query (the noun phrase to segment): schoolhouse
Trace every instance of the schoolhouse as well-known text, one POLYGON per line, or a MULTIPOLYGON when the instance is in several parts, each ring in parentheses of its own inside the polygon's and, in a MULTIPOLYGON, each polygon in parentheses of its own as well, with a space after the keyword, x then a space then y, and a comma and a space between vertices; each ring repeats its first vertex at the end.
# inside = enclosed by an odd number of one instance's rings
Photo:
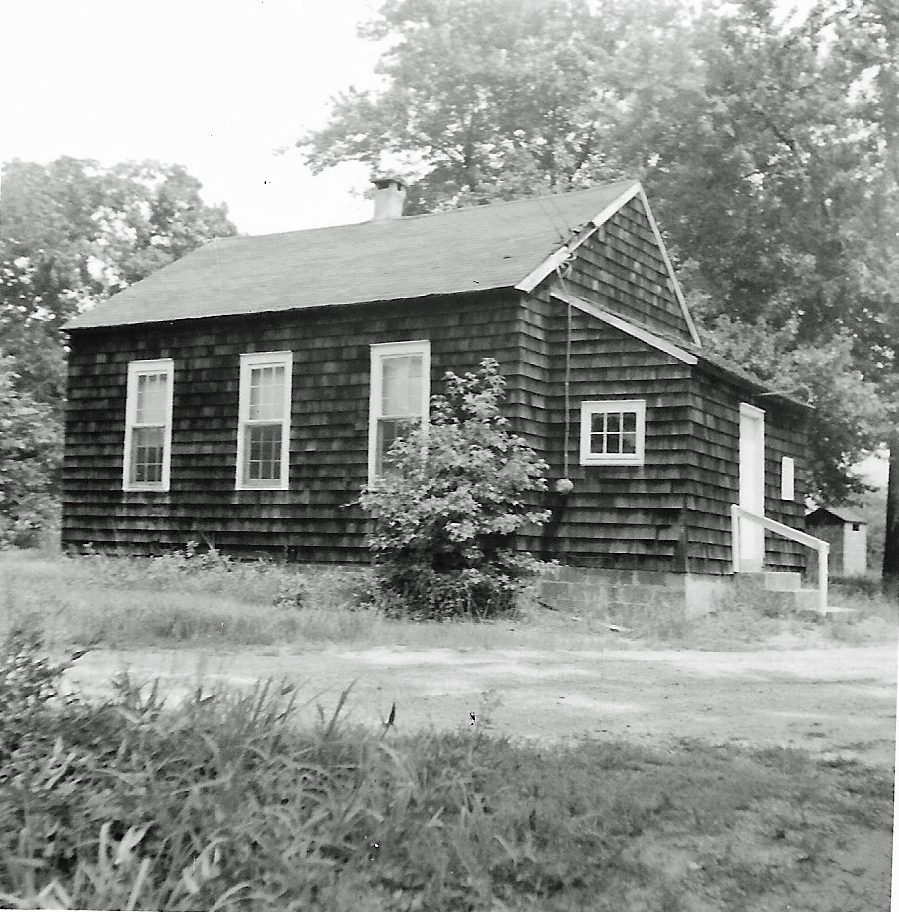
MULTIPOLYGON (((507 415, 550 467, 549 524, 521 538, 518 546, 571 567, 615 572, 723 576, 734 570, 732 505, 796 528, 802 528, 806 406, 703 349, 642 186, 631 179, 561 194, 404 218, 402 182, 385 178, 376 189, 375 218, 365 223, 262 236, 217 238, 69 322, 70 351, 64 468, 63 544, 146 554, 200 540, 237 555, 265 554, 314 563, 366 563, 367 519, 355 502, 363 485, 378 475, 387 447, 406 421, 427 419, 428 403, 446 371, 473 371, 484 357, 496 358, 508 383, 507 415)), ((806 560, 799 544, 749 524, 739 539, 743 569, 801 570, 806 560)))

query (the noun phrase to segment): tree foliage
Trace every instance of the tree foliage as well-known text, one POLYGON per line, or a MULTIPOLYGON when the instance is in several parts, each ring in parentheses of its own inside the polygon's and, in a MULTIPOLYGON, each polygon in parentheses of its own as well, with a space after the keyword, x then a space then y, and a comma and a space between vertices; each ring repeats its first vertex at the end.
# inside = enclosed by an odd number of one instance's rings
POLYGON ((108 297, 190 251, 210 237, 235 233, 223 206, 207 206, 198 195, 202 185, 181 166, 151 162, 126 162, 106 168, 93 161, 63 157, 46 165, 16 160, 3 164, 0 211, 0 349, 17 359, 18 385, 46 402, 59 403, 63 395, 64 359, 62 325, 85 306, 108 297))
POLYGON ((389 44, 376 69, 383 79, 382 90, 362 92, 351 88, 334 100, 331 122, 323 130, 307 134, 299 141, 311 166, 318 170, 352 158, 380 167, 390 155, 402 159, 419 175, 407 204, 410 211, 428 211, 438 207, 571 189, 603 177, 618 177, 626 163, 619 148, 628 123, 636 127, 649 111, 673 105, 680 94, 691 91, 695 78, 684 59, 690 20, 675 0, 650 0, 643 4, 580 0, 452 0, 385 0, 377 17, 360 31, 364 36, 389 44), (654 38, 662 33, 672 37, 664 46, 654 38))
POLYGON ((545 522, 547 515, 533 510, 528 495, 545 489, 545 465, 523 439, 511 433, 499 407, 506 385, 493 358, 483 360, 477 373, 445 374, 445 393, 432 398, 430 422, 396 441, 390 452, 390 470, 364 491, 359 501, 375 522, 370 540, 380 587, 389 608, 405 614, 444 617, 461 614, 483 616, 511 610, 521 583, 537 566, 529 557, 513 553, 513 535, 527 524, 545 522))
POLYGON ((774 0, 709 1, 695 13, 670 0, 631 4, 601 0, 387 0, 362 34, 385 43, 378 90, 346 92, 335 100, 329 125, 299 139, 308 162, 318 170, 351 158, 378 166, 405 166, 416 179, 411 195, 414 212, 569 189, 627 175, 644 182, 708 344, 727 356, 741 334, 757 343, 769 334, 780 363, 755 364, 763 378, 805 383, 814 390, 821 426, 841 430, 816 436, 814 488, 821 497, 843 499, 859 489, 850 467, 875 443, 877 423, 870 380, 890 402, 899 328, 899 151, 899 21, 892 0, 818 0, 807 14, 782 20, 774 0), (840 398, 815 382, 822 371, 833 371, 840 398))
POLYGON ((53 515, 61 447, 61 413, 65 392, 65 350, 64 323, 86 306, 107 297, 193 249, 210 237, 235 233, 223 206, 207 206, 199 196, 200 184, 181 167, 148 161, 123 163, 108 168, 91 161, 63 157, 47 165, 14 160, 3 165, 0 205, 0 535, 24 543, 53 515))
POLYGON ((808 417, 809 460, 807 483, 807 494, 818 503, 842 503, 867 490, 866 484, 855 468, 859 452, 874 449, 884 436, 886 410, 875 383, 865 378, 855 365, 853 353, 854 340, 848 332, 839 333, 823 344, 798 344, 796 320, 775 330, 760 320, 752 324, 722 316, 703 330, 704 342, 767 383, 775 390, 812 405, 815 409, 808 417))
POLYGON ((53 493, 55 489, 61 454, 61 431, 50 406, 37 400, 26 392, 19 392, 15 385, 16 376, 12 368, 12 358, 0 358, 0 544, 30 545, 35 543, 40 530, 55 519, 53 493))

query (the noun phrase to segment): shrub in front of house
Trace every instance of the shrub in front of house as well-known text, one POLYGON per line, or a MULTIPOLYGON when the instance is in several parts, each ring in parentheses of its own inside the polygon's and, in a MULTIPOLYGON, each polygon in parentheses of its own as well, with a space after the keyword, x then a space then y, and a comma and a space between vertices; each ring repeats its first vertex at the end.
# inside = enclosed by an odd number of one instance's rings
POLYGON ((520 590, 540 567, 538 560, 514 550, 514 535, 526 525, 544 523, 549 514, 532 509, 532 495, 546 490, 546 466, 524 439, 513 434, 499 409, 506 385, 493 358, 483 360, 477 373, 445 374, 445 393, 432 398, 429 426, 414 428, 394 442, 388 454, 388 466, 376 482, 366 487, 359 501, 375 522, 371 539, 380 602, 389 614, 426 618, 473 617, 484 618, 513 611, 520 590))

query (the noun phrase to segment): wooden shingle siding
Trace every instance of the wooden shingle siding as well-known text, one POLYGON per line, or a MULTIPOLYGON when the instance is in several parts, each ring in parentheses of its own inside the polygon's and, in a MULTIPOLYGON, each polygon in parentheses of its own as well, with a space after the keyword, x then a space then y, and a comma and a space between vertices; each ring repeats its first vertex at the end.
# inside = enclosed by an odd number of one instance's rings
MULTIPOLYGON (((797 490, 797 500, 788 504, 780 500, 780 461, 784 454, 798 459, 802 457, 804 415, 800 409, 775 408, 770 398, 755 396, 722 377, 695 367, 693 385, 696 407, 692 410, 695 457, 690 463, 699 470, 684 473, 688 494, 686 503, 689 519, 689 570, 700 573, 729 573, 732 568, 732 539, 730 506, 739 502, 739 408, 742 401, 765 410, 765 515, 795 528, 801 528, 803 512, 801 492, 797 490)), ((789 540, 766 533, 766 568, 773 570, 799 570, 802 566, 802 548, 789 540)))
POLYGON ((664 335, 687 342, 693 341, 689 327, 671 283, 663 256, 639 198, 634 198, 598 229, 594 235, 579 247, 567 283, 573 293, 595 303, 631 321, 664 335))
MULTIPOLYGON (((698 365, 691 366, 573 308, 571 316, 571 357, 569 399, 568 475, 575 487, 568 496, 548 495, 554 515, 542 534, 522 538, 526 548, 571 565, 678 572, 725 574, 732 571, 730 505, 739 501, 739 403, 747 401, 766 410, 766 514, 798 529, 802 525, 801 492, 793 503, 780 502, 780 462, 783 454, 802 459, 802 410, 775 409, 771 399, 755 400, 745 388, 698 365), (580 466, 579 453, 580 402, 604 399, 644 399, 647 407, 645 464, 638 466, 580 466)), ((527 379, 530 397, 546 405, 530 430, 550 465, 551 483, 564 475, 564 398, 567 309, 564 303, 543 293, 522 301, 522 353, 531 366, 527 379)), ((800 569, 802 549, 787 540, 767 537, 767 563, 770 569, 800 569)))
MULTIPOLYGON (((239 556, 268 553, 308 562, 367 562, 367 519, 355 502, 368 476, 370 345, 429 339, 432 393, 439 391, 444 371, 473 371, 484 357, 495 357, 507 382, 506 414, 515 430, 549 463, 550 492, 532 498, 534 508, 552 508, 550 523, 520 536, 518 546, 571 565, 609 569, 724 574, 731 572, 730 505, 738 501, 740 405, 743 401, 765 410, 765 513, 797 529, 802 526, 804 411, 766 393, 731 364, 701 354, 641 197, 630 182, 566 197, 571 231, 628 198, 562 265, 559 236, 543 202, 521 202, 375 226, 350 226, 208 246, 75 321, 72 332, 64 468, 63 543, 150 553, 202 539, 239 556), (235 490, 241 354, 288 351, 292 357, 288 490, 235 490), (156 493, 121 491, 128 363, 163 358, 174 360, 170 491, 156 493), (638 400, 646 405, 645 459, 640 465, 580 464, 581 403, 606 400, 638 400), (796 501, 780 501, 781 457, 797 461, 796 501), (405 299, 369 301, 385 288, 405 288, 405 299), (566 474, 575 486, 568 495, 556 494, 552 485, 566 474), (346 257, 307 256, 310 250, 332 251, 339 242, 346 257), (553 289, 581 299, 580 309, 552 296, 553 289), (427 239, 456 243, 455 252, 427 246, 427 239), (483 241, 464 226, 486 231, 483 241), (385 262, 374 249, 393 251, 385 262), (252 251, 268 251, 258 263, 252 251), (566 374, 569 381, 566 436, 566 374)), ((801 547, 767 535, 767 567, 798 570, 805 563, 801 547)))
POLYGON ((517 347, 518 293, 497 293, 425 300, 237 318, 199 320, 72 333, 64 472, 63 543, 76 547, 92 541, 95 546, 141 551, 182 546, 189 538, 206 539, 233 553, 273 552, 307 561, 367 561, 364 538, 367 525, 360 508, 353 504, 367 478, 370 344, 428 338, 432 348, 431 392, 438 392, 444 371, 473 371, 484 357, 496 357, 511 386, 509 411, 528 410, 518 382, 521 365, 517 347), (293 351, 292 401, 289 491, 235 491, 240 354, 246 352, 293 351), (126 376, 130 360, 169 357, 175 361, 172 443, 171 490, 164 493, 126 493, 121 490, 126 376))
MULTIPOLYGON (((680 516, 683 494, 679 461, 669 455, 690 426, 683 404, 688 394, 689 366, 572 308, 567 477, 573 481, 574 489, 568 496, 549 495, 554 515, 542 535, 526 539, 527 546, 547 557, 576 566, 678 571, 679 567, 680 516), (645 399, 647 406, 646 463, 641 466, 580 466, 579 443, 581 401, 604 399, 645 399)), ((532 364, 543 366, 543 389, 536 392, 546 402, 542 425, 536 432, 550 466, 551 483, 565 474, 565 359, 567 332, 567 307, 544 293, 522 303, 531 312, 522 348, 532 364)))

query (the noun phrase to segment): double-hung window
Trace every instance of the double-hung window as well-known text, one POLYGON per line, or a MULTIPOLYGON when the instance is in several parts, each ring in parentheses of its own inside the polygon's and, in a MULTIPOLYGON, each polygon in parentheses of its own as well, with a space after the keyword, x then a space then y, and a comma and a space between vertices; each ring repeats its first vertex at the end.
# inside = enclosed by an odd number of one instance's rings
POLYGON ((288 485, 292 361, 292 352, 266 352, 241 355, 240 374, 236 489, 287 489, 288 485))
POLYGON ((369 481, 389 470, 389 451, 393 441, 428 420, 430 385, 430 342, 426 340, 371 345, 371 379, 369 435, 369 481))
POLYGON ((581 465, 643 465, 645 457, 645 427, 646 405, 645 400, 606 400, 582 402, 581 411, 580 458, 581 465))
POLYGON ((171 439, 174 362, 170 359, 133 361, 128 365, 126 401, 124 458, 123 463, 123 491, 168 491, 170 482, 171 439))

